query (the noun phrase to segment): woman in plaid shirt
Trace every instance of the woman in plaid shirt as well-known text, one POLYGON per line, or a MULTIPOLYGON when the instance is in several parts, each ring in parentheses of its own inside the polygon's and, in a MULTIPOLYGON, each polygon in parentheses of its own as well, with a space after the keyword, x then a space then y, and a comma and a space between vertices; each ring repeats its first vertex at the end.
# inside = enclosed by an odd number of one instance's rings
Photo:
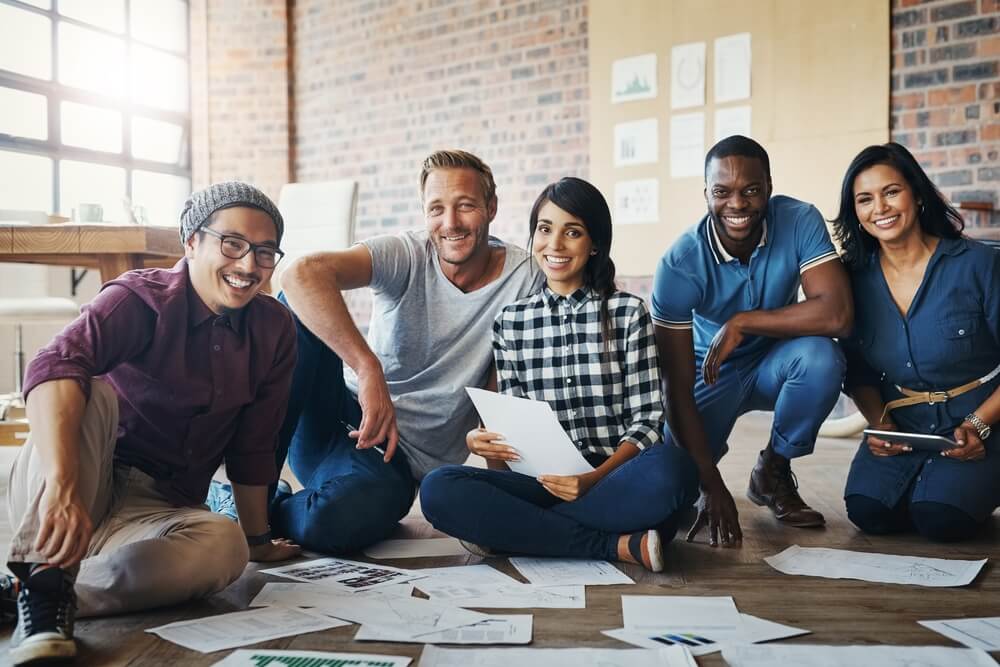
POLYGON ((697 473, 685 450, 662 444, 664 417, 660 374, 651 318, 642 299, 615 288, 615 267, 610 257, 612 234, 610 209, 600 191, 584 180, 568 177, 548 186, 534 204, 530 219, 530 243, 533 255, 548 281, 540 292, 503 308, 493 326, 493 346, 500 392, 548 402, 568 435, 595 470, 584 474, 567 476, 545 475, 535 478, 511 471, 505 462, 518 460, 517 452, 498 434, 479 429, 468 432, 467 443, 471 452, 487 459, 488 469, 449 465, 431 472, 421 484, 421 507, 434 527, 461 539, 469 550, 481 556, 501 552, 561 557, 593 558, 638 563, 655 572, 663 570, 662 543, 676 532, 676 514, 697 498, 697 473))

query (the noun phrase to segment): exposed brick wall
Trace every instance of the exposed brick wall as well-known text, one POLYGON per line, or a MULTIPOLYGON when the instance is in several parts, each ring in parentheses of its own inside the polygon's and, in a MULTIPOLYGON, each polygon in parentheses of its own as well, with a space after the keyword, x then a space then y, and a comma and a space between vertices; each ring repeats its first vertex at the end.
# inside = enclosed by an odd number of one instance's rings
MULTIPOLYGON (((1000 206, 1000 2, 996 0, 893 0, 892 23, 892 138, 908 146, 944 193, 955 202, 989 202, 995 207, 1000 206)), ((1000 215, 962 210, 970 226, 1000 225, 1000 215)))
POLYGON ((218 181, 236 179, 255 183, 276 200, 282 185, 291 180, 289 116, 289 62, 287 0, 190 0, 191 25, 192 153, 193 187, 197 189, 218 181))
POLYGON ((294 75, 294 164, 297 181, 350 178, 359 180, 358 237, 423 224, 417 182, 421 160, 435 148, 460 147, 480 155, 493 169, 498 185, 499 213, 492 229, 497 236, 523 244, 531 202, 546 184, 564 175, 587 175, 589 143, 586 1, 580 0, 388 0, 376 3, 365 0, 296 0, 293 13, 294 75))

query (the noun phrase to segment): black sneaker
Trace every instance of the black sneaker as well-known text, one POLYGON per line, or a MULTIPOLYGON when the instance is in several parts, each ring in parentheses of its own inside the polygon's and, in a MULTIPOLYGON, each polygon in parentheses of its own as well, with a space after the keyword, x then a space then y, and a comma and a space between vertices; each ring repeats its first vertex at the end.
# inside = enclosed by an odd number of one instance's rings
POLYGON ((0 574, 0 627, 15 623, 18 617, 17 610, 17 600, 19 591, 21 587, 20 580, 15 577, 4 574, 0 574))
POLYGON ((18 623, 10 642, 10 654, 14 665, 20 665, 39 660, 70 659, 76 656, 76 646, 73 637, 73 628, 76 610, 76 598, 73 579, 57 568, 48 568, 31 575, 21 589, 17 598, 18 623))

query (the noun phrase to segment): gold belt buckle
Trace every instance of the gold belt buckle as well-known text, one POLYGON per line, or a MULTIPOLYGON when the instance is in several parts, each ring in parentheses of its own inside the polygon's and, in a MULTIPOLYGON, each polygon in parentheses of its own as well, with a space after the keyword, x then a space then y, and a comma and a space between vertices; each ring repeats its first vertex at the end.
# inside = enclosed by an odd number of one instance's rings
POLYGON ((950 397, 947 391, 938 391, 936 392, 927 392, 927 400, 928 404, 932 405, 936 403, 947 402, 950 397))

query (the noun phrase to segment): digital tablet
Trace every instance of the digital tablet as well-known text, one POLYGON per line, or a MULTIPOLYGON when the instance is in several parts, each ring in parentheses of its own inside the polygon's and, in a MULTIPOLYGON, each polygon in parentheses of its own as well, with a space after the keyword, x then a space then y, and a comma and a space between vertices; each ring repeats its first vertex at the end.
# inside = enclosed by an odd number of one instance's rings
POLYGON ((908 432, 871 429, 864 429, 863 434, 873 436, 897 444, 907 444, 915 450, 941 451, 959 446, 956 442, 948 438, 942 436, 908 432))

